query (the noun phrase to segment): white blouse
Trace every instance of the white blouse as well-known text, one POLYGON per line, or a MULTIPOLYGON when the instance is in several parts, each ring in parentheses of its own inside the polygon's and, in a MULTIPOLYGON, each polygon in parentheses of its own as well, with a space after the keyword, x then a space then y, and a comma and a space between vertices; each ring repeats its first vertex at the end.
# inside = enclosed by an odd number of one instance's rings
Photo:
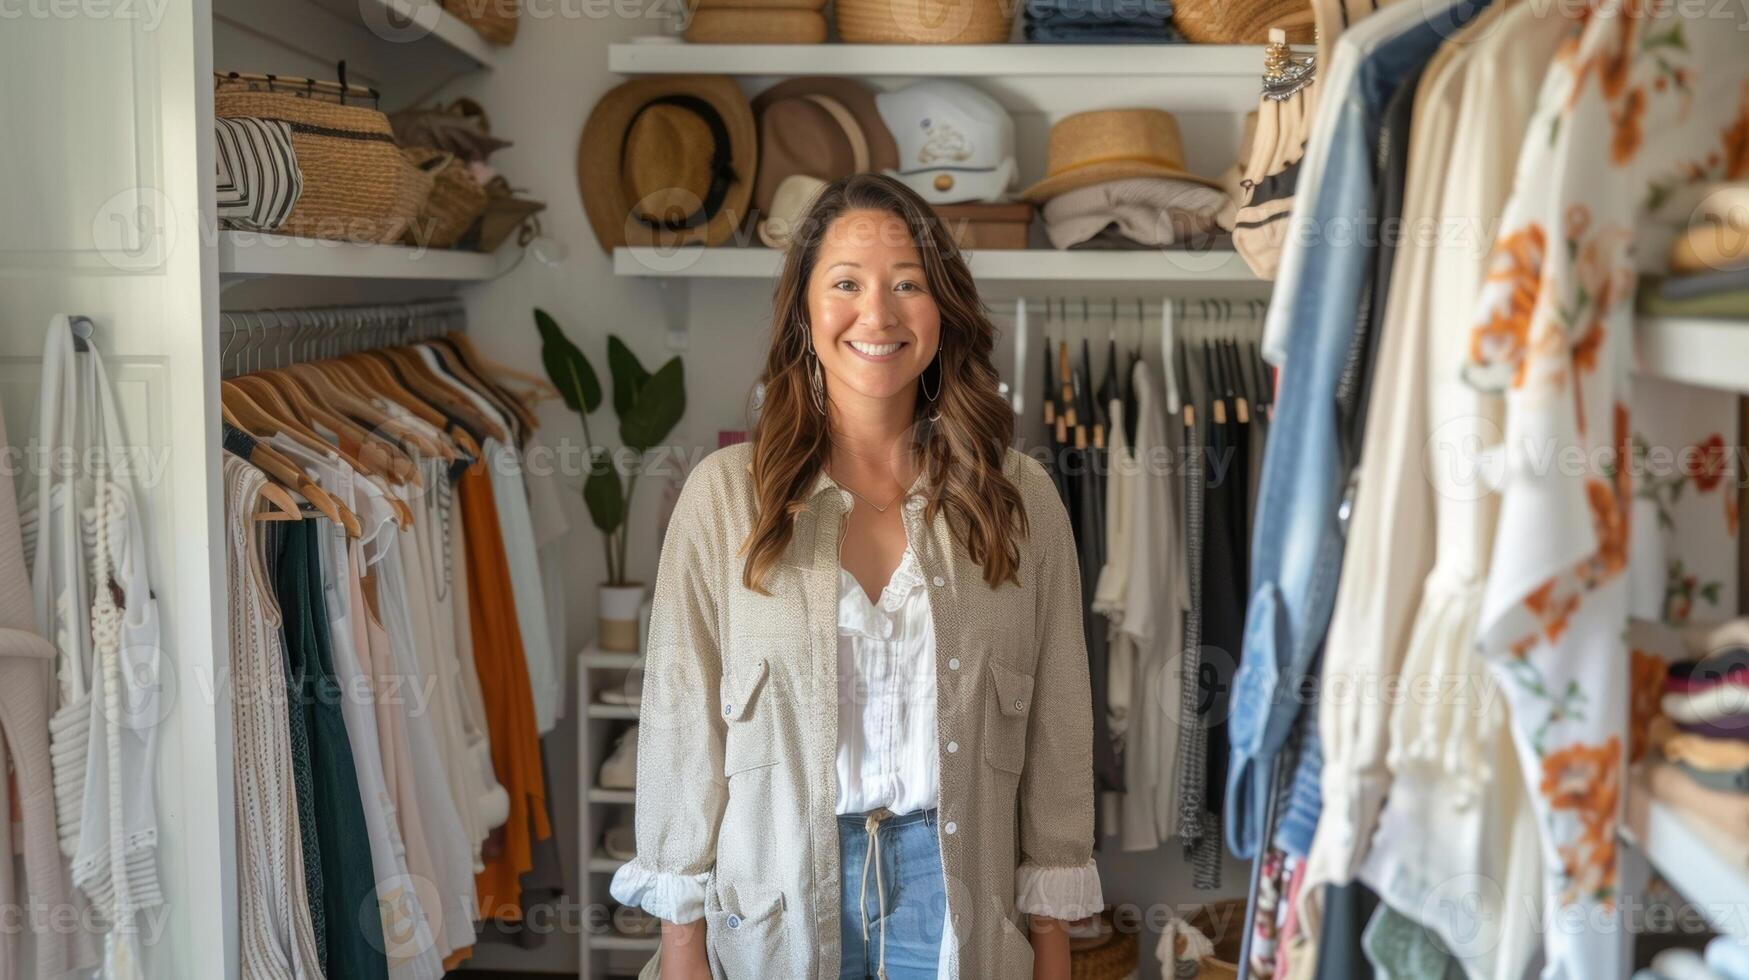
MULTIPOLYGON (((838 647, 838 814, 855 814, 882 806, 899 815, 937 806, 939 799, 936 710, 935 640, 924 576, 913 552, 908 547, 876 604, 872 602, 851 572, 840 568, 838 647)), ((949 743, 947 751, 957 751, 957 743, 949 743)))

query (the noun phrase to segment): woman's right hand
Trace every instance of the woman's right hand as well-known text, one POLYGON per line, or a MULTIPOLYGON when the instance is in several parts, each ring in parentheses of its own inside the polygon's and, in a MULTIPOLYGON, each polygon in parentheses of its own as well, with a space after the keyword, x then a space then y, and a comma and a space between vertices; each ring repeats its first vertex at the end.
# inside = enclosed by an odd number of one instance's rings
POLYGON ((661 980, 712 980, 705 944, 706 921, 702 919, 683 924, 661 919, 661 980))

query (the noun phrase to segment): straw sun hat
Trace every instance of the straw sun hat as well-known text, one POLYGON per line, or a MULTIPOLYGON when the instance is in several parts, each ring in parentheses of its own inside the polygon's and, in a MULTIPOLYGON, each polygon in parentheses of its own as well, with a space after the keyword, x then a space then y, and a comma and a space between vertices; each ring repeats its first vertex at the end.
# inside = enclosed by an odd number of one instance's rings
POLYGON ((1052 126, 1048 140, 1046 177, 1025 190, 1021 196, 1038 204, 1068 191, 1110 180, 1149 177, 1185 179, 1219 189, 1219 182, 1192 174, 1185 168, 1182 138, 1174 115, 1159 109, 1117 109, 1085 112, 1066 117, 1052 126))
POLYGON ((746 216, 757 164, 757 137, 751 107, 736 81, 725 75, 670 75, 633 79, 607 92, 593 109, 583 129, 578 152, 578 179, 586 212, 604 252, 621 245, 721 244, 746 216))

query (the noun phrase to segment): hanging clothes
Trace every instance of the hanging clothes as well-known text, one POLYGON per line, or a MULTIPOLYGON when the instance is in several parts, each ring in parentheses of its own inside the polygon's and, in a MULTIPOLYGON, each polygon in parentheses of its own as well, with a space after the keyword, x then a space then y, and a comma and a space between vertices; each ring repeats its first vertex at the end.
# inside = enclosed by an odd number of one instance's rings
MULTIPOLYGON (((29 931, 35 947, 32 976, 57 976, 74 965, 67 935, 50 921, 49 914, 68 905, 68 883, 61 859, 55 809, 54 775, 51 767, 49 718, 52 704, 54 663, 59 651, 38 632, 30 583, 26 575, 19 513, 13 480, 0 480, 0 730, 13 779, 0 781, 0 804, 22 816, 23 839, 15 842, 13 820, 0 821, 0 855, 22 852, 25 881, 22 890, 10 872, 0 876, 0 901, 28 910, 25 920, 0 933, 0 977, 20 977, 19 933, 29 931)), ((11 448, 3 417, 0 413, 0 447, 11 448)))
POLYGON ((1545 905, 1587 924, 1585 928, 1549 930, 1544 939, 1547 977, 1595 977, 1625 973, 1619 939, 1617 821, 1626 754, 1628 657, 1625 642, 1629 511, 1636 490, 1628 456, 1634 423, 1629 404, 1634 257, 1664 254, 1638 232, 1682 184, 1749 174, 1742 132, 1749 113, 1749 34, 1741 8, 1699 12, 1666 5, 1609 5, 1586 16, 1576 44, 1564 45, 1545 77, 1473 321, 1467 377, 1480 387, 1505 393, 1505 446, 1614 453, 1615 472, 1536 467, 1519 450, 1506 453, 1498 541, 1489 570, 1476 636, 1511 706, 1512 730, 1546 854, 1545 905))
POLYGON ((162 715, 160 664, 163 655, 158 613, 147 564, 145 516, 132 475, 135 467, 104 365, 92 340, 76 355, 71 321, 62 315, 52 319, 45 341, 38 438, 54 465, 42 467, 31 506, 36 532, 32 573, 38 629, 57 646, 58 697, 50 721, 56 809, 63 855, 71 859, 71 880, 111 924, 104 937, 103 967, 107 976, 133 978, 142 970, 136 914, 163 903, 156 862, 158 835, 155 795, 157 741, 162 715))
POLYGON ((230 627, 232 735, 235 755, 243 760, 235 774, 238 916, 240 937, 239 974, 245 980, 314 980, 323 976, 323 954, 316 935, 306 885, 287 707, 280 613, 272 592, 254 521, 266 476, 237 456, 226 453, 224 463, 228 574, 227 609, 230 627))
MULTIPOLYGON (((1282 407, 1271 430, 1254 534, 1252 594, 1232 700, 1233 761, 1228 775, 1225 823, 1228 846, 1240 857, 1258 854, 1270 784, 1269 774, 1298 719, 1302 685, 1314 672, 1335 596, 1343 549, 1343 488, 1355 460, 1347 459, 1331 406, 1355 336, 1355 314, 1372 260, 1364 238, 1345 248, 1329 247, 1326 238, 1293 234, 1283 257, 1280 282, 1264 331, 1286 330, 1286 359, 1278 392, 1282 407)), ((1397 87, 1430 58, 1449 29, 1467 22, 1477 9, 1463 2, 1431 8, 1415 4, 1388 7, 1347 31, 1338 43, 1335 64, 1325 66, 1314 141, 1327 140, 1327 152, 1308 151, 1300 192, 1316 187, 1315 197, 1302 200, 1292 219, 1298 229, 1322 229, 1365 222, 1371 201, 1378 114, 1397 87)))

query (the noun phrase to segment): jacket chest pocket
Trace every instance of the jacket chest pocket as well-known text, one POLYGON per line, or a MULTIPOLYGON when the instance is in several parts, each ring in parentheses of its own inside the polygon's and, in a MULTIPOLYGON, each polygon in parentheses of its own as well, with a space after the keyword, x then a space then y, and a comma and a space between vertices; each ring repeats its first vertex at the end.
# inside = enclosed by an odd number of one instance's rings
POLYGON ((774 699, 770 690, 769 667, 766 657, 743 661, 721 679, 718 709, 726 724, 724 751, 724 778, 747 770, 777 764, 777 754, 774 699))
POLYGON ((997 769, 1014 774, 1022 773, 1024 767, 1028 724, 1032 708, 1033 676, 1016 670, 996 660, 990 660, 988 664, 990 678, 989 695, 986 699, 984 722, 984 755, 987 763, 997 769))

